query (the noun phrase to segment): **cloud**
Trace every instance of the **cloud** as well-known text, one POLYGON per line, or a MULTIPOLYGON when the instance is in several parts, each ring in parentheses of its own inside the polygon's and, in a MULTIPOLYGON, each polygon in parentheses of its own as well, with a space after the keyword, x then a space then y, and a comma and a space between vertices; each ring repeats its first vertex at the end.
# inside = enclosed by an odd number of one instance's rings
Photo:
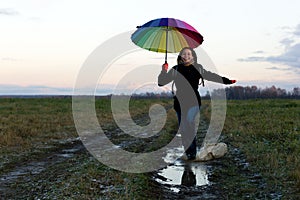
POLYGON ((264 51, 260 50, 254 52, 253 53, 257 54, 261 54, 266 53, 264 51))
POLYGON ((276 63, 277 63, 289 66, 300 69, 300 43, 293 45, 288 48, 287 49, 287 50, 280 55, 276 56, 272 56, 264 58, 269 62, 276 63))
POLYGON ((262 61, 266 61, 266 58, 262 57, 254 56, 249 56, 251 57, 243 58, 239 58, 238 61, 245 62, 253 62, 262 61))
POLYGON ((13 61, 11 62, 19 61, 19 59, 10 57, 4 57, 0 60, 5 61, 13 61))
POLYGON ((25 86, 13 85, 9 85, 1 84, 0 87, 0 95, 46 95, 50 94, 61 95, 71 95, 72 93, 72 88, 62 88, 43 86, 25 86))
POLYGON ((294 40, 290 38, 285 38, 279 42, 282 44, 287 48, 291 46, 294 42, 294 40))
POLYGON ((13 16, 19 15, 19 12, 13 9, 9 8, 0 8, 0 15, 13 16))
POLYGON ((286 70, 291 70, 295 72, 300 74, 300 43, 294 42, 297 40, 296 39, 300 38, 300 24, 298 24, 292 33, 292 35, 280 41, 281 44, 285 47, 283 52, 279 55, 273 56, 250 56, 246 58, 239 58, 238 61, 245 62, 267 62, 280 65, 288 66, 289 68, 276 67, 276 68, 272 67, 267 69, 286 70))
POLYGON ((238 61, 245 62, 267 62, 275 64, 288 66, 289 68, 276 67, 267 68, 270 69, 282 70, 286 71, 289 70, 293 71, 298 74, 300 74, 300 43, 297 43, 297 44, 287 47, 285 51, 281 54, 276 56, 269 56, 265 57, 261 56, 251 56, 246 58, 242 58, 238 59, 238 61))
MULTIPOLYGON (((0 96, 15 95, 74 95, 74 88, 66 87, 55 87, 39 85, 34 85, 24 86, 9 84, 0 84, 0 96)), ((164 88, 158 88, 156 83, 155 85, 147 85, 142 88, 138 88, 135 90, 128 85, 121 85, 116 89, 116 85, 110 84, 101 84, 95 90, 94 86, 82 88, 76 88, 76 94, 85 95, 89 95, 93 94, 97 96, 99 95, 118 94, 128 94, 135 93, 156 92, 158 93, 166 91, 164 88)))
POLYGON ((273 66, 275 67, 269 67, 265 69, 276 70, 281 70, 282 68, 277 67, 273 66))
POLYGON ((300 36, 300 24, 298 24, 297 27, 296 27, 294 32, 292 33, 296 36, 300 36))
POLYGON ((285 71, 289 71, 292 69, 290 67, 286 68, 279 67, 273 66, 274 67, 269 67, 265 69, 276 70, 285 71))

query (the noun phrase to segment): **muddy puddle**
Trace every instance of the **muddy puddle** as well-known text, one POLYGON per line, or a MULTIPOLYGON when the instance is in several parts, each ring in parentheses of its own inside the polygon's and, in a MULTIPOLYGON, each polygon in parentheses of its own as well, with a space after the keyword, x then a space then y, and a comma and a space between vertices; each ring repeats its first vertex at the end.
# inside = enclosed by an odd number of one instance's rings
POLYGON ((163 191, 163 199, 232 199, 241 198, 252 199, 253 196, 257 199, 281 199, 282 197, 281 191, 273 190, 268 186, 263 178, 258 171, 253 171, 240 150, 228 144, 229 150, 228 152, 224 157, 205 162, 187 161, 181 158, 184 152, 183 147, 179 148, 169 149, 166 153, 164 160, 169 165, 164 168, 156 171, 153 175, 153 180, 159 184, 163 191), (227 185, 236 185, 237 182, 239 187, 233 188, 227 188, 227 185), (175 162, 171 162, 174 158, 178 158, 175 162), (245 186, 248 189, 244 189, 245 186))
POLYGON ((179 148, 169 149, 164 159, 166 163, 170 164, 166 167, 158 171, 154 179, 159 183, 168 187, 171 191, 176 193, 180 192, 181 186, 189 187, 209 185, 208 172, 205 164, 198 162, 186 161, 179 158, 183 155, 184 151, 183 147, 179 148), (178 158, 174 163, 170 163, 174 158, 174 157, 178 158))

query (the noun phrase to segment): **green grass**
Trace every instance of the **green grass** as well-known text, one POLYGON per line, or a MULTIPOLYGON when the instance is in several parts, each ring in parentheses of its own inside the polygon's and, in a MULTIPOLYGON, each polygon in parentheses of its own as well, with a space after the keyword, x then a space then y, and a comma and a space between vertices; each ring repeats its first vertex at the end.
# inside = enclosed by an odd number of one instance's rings
POLYGON ((45 98, 37 99, 39 98, 29 99, 14 98, 12 99, 0 99, 1 118, 0 127, 0 147, 30 148, 32 145, 32 141, 36 142, 40 140, 42 142, 51 139, 57 139, 71 137, 76 135, 73 123, 73 119, 71 113, 71 103, 70 99, 57 99, 45 98))
POLYGON ((240 149, 245 153, 247 160, 253 168, 262 174, 267 179, 267 183, 275 188, 281 188, 283 195, 287 197, 292 194, 300 195, 300 113, 300 100, 254 100, 236 101, 232 100, 227 102, 227 115, 224 127, 223 133, 232 144, 240 149))
MULTIPOLYGON (((224 127, 223 134, 225 141, 239 148, 246 156, 247 162, 266 179, 268 186, 280 189, 287 199, 292 195, 300 195, 300 111, 300 100, 243 100, 241 101, 227 101, 227 115, 224 127)), ((32 154, 41 146, 70 138, 78 137, 72 115, 72 98, 35 98, 31 99, 9 98, 0 100, 0 167, 11 167, 19 161, 25 161, 29 157, 33 159, 32 154)), ((66 174, 60 182, 56 180, 57 176, 53 177, 37 177, 48 181, 39 185, 21 185, 15 186, 25 191, 40 187, 46 187, 50 184, 54 194, 70 197, 92 198, 96 196, 114 199, 142 199, 150 195, 154 195, 157 189, 150 180, 148 174, 128 174, 108 168, 92 158, 82 156, 81 160, 69 160, 77 164, 66 167, 66 163, 61 163, 62 174, 66 174), (98 189, 107 187, 108 191, 111 185, 120 190, 113 190, 103 194, 98 189)), ((148 114, 149 107, 155 103, 159 103, 168 106, 172 106, 172 100, 156 100, 144 99, 140 100, 132 99, 129 106, 132 119, 137 119, 148 114)), ((96 99, 97 114, 100 124, 112 130, 116 126, 113 122, 113 117, 110 110, 110 101, 106 99, 96 99)), ((170 139, 177 127, 175 112, 171 109, 168 113, 169 119, 165 128, 154 144, 146 150, 156 149, 170 139)), ((209 101, 203 101, 203 113, 209 117, 209 101)), ((239 184, 239 180, 235 178, 236 183, 230 183, 233 188, 239 184)), ((251 191, 256 188, 242 187, 246 190, 251 191)), ((35 156, 40 156, 45 152, 37 152, 35 156)), ((234 175, 235 171, 229 171, 226 173, 234 175)), ((30 184, 39 183, 37 181, 30 184)))
MULTIPOLYGON (((55 149, 44 149, 41 147, 49 145, 59 149, 58 141, 64 141, 69 138, 73 138, 78 137, 74 124, 72 113, 72 98, 34 98, 30 99, 12 98, 7 99, 0 99, 1 120, 0 123, 0 175, 7 172, 14 167, 32 160, 38 159, 42 159, 52 151, 55 153, 55 149)), ((37 197, 54 198, 68 198, 72 199, 76 198, 89 199, 93 198, 118 199, 145 199, 147 196, 160 195, 148 188, 153 188, 153 182, 148 174, 130 174, 112 169, 102 164, 87 153, 78 158, 49 167, 50 172, 31 177, 33 181, 27 181, 21 185, 19 181, 11 186, 18 193, 18 197, 27 198, 37 197)), ((132 99, 130 102, 130 112, 133 119, 137 119, 147 114, 151 105, 158 103, 165 105, 170 105, 170 100, 154 100, 146 99, 138 100, 132 99)), ((101 125, 106 129, 112 129, 116 128, 110 108, 110 101, 107 99, 96 99, 96 111, 101 125)), ((146 151, 157 148, 172 137, 171 131, 172 126, 168 124, 168 127, 146 151)), ((142 146, 135 146, 136 150, 137 151, 142 146)))
MULTIPOLYGON (((0 100, 0 147, 11 148, 9 147, 30 148, 36 141, 46 142, 50 139, 64 139, 78 136, 74 124, 72 113, 72 98, 4 98, 0 100)), ((152 100, 148 99, 136 100, 134 99, 130 101, 130 113, 134 119, 147 113, 151 105, 158 103, 166 105, 170 102, 167 100, 152 100)), ((113 122, 113 117, 110 110, 110 100, 106 99, 96 99, 96 112, 102 126, 113 122)))

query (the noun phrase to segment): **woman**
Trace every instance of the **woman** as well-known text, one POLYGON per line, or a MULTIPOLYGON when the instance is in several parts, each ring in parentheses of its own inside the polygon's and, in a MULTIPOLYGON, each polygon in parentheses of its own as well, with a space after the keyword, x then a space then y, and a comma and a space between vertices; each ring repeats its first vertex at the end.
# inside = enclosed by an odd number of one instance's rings
POLYGON ((196 140, 195 119, 199 111, 201 104, 201 100, 200 95, 198 91, 199 82, 204 85, 203 79, 219 83, 228 84, 232 84, 236 82, 235 80, 229 80, 228 78, 222 77, 217 74, 207 71, 201 65, 197 63, 197 56, 195 52, 192 48, 186 47, 180 51, 177 61, 179 63, 167 72, 168 68, 168 64, 166 63, 162 66, 162 70, 158 77, 158 85, 163 86, 173 81, 177 89, 176 94, 174 97, 174 108, 177 114, 178 120, 180 127, 182 137, 182 141, 188 161, 195 159, 197 151, 196 140))

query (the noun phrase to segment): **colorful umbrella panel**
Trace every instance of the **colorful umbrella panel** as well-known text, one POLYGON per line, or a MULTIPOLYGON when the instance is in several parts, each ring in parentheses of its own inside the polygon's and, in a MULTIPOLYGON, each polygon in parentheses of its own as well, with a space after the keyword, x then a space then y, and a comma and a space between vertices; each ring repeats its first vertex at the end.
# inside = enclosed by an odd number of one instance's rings
POLYGON ((136 31, 132 34, 131 38, 134 43, 140 47, 151 51, 160 52, 164 52, 162 53, 168 52, 173 53, 178 52, 184 47, 188 47, 195 48, 200 45, 203 41, 203 37, 197 30, 187 23, 177 19, 171 18, 162 18, 158 19, 152 20, 141 26, 138 26, 136 31))

